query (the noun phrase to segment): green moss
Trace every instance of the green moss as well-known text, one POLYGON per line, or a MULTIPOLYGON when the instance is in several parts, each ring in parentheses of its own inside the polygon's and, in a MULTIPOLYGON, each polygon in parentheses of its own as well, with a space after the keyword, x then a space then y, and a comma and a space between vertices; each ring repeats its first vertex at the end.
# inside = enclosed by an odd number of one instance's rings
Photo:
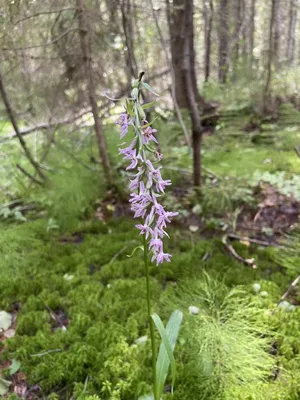
MULTIPOLYGON (((3 358, 15 358, 21 361, 22 368, 31 383, 39 383, 45 392, 52 393, 54 388, 68 388, 63 398, 73 395, 79 398, 100 394, 100 399, 131 399, 148 392, 151 381, 150 345, 136 345, 135 340, 139 337, 148 334, 147 327, 145 296, 142 256, 137 252, 132 259, 127 257, 139 239, 131 220, 111 221, 104 229, 102 224, 91 233, 85 233, 81 244, 63 243, 49 239, 44 222, 37 222, 1 228, 6 235, 1 235, 2 250, 9 255, 9 260, 0 260, 1 266, 1 307, 9 310, 16 301, 21 305, 17 317, 17 335, 9 340, 3 358), (65 330, 53 315, 64 315, 65 330), (125 250, 112 262, 113 257, 125 246, 125 250), (9 280, 7 273, 14 267, 9 280)), ((248 268, 235 261, 227 254, 219 240, 191 242, 175 232, 173 238, 168 244, 174 255, 172 263, 159 268, 151 268, 151 288, 156 310, 166 321, 177 302, 185 311, 190 304, 182 285, 193 290, 203 281, 203 270, 228 287, 245 286, 245 296, 253 299, 262 310, 273 308, 290 278, 285 281, 280 273, 273 283, 268 281, 270 268, 277 268, 272 261, 273 255, 265 251, 259 253, 258 271, 248 268), (268 298, 263 298, 252 293, 253 282, 259 282, 263 290, 268 291, 268 298), (201 260, 208 251, 211 256, 205 261, 201 260)), ((288 314, 279 310, 270 315, 270 323, 280 347, 278 361, 288 371, 298 369, 299 337, 298 310, 288 314)), ((179 361, 179 372, 176 398, 191 398, 199 389, 199 378, 191 374, 188 378, 186 366, 192 362, 185 346, 182 342, 178 347, 176 357, 179 361)), ((236 248, 245 257, 253 256, 252 249, 241 245, 236 248)), ((243 398, 236 391, 235 398, 243 398)))

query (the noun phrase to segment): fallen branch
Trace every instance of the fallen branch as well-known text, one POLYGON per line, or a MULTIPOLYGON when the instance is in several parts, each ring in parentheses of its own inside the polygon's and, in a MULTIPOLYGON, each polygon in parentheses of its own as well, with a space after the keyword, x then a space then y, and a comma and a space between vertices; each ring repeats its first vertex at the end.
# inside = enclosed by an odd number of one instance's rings
POLYGON ((227 241, 227 235, 226 235, 222 238, 222 242, 231 255, 237 260, 245 265, 250 266, 254 269, 258 268, 257 267, 255 263, 255 259, 253 258, 249 259, 245 259, 238 254, 235 250, 227 241))
POLYGON ((278 303, 279 304, 288 297, 288 296, 292 290, 293 289, 295 288, 300 281, 300 274, 291 284, 287 290, 281 297, 278 303))
POLYGON ((270 242, 257 239, 253 239, 248 237, 243 237, 236 234, 228 234, 229 239, 233 239, 241 241, 245 241, 266 247, 271 246, 280 248, 284 248, 284 246, 274 243, 270 243, 270 242))

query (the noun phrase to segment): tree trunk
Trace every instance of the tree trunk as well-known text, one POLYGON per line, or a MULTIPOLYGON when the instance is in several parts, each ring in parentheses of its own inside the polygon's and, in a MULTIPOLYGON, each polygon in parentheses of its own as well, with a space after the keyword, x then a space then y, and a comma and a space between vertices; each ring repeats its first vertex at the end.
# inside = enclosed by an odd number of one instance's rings
POLYGON ((127 48, 126 55, 126 62, 128 81, 129 86, 131 85, 132 77, 136 79, 138 75, 138 71, 137 64, 134 51, 134 45, 133 30, 131 10, 131 5, 130 0, 122 0, 121 7, 122 21, 123 29, 125 37, 125 43, 127 48))
POLYGON ((265 87, 264 92, 264 107, 266 107, 270 97, 270 88, 272 73, 273 54, 274 44, 273 45, 274 37, 274 28, 275 20, 276 4, 277 0, 272 0, 271 13, 270 23, 269 28, 269 48, 268 52, 267 69, 267 74, 265 87))
POLYGON ((292 64, 294 60, 295 40, 297 18, 297 16, 298 0, 290 0, 289 13, 289 22, 288 37, 287 50, 286 57, 289 64, 292 64))
MULTIPOLYGON (((185 0, 173 0, 172 10, 171 5, 167 0, 167 16, 169 24, 171 47, 172 64, 173 66, 175 82, 175 92, 178 105, 182 109, 189 109, 189 103, 185 79, 183 72, 183 61, 184 55, 185 37, 187 33, 185 23, 185 0)), ((189 57, 191 58, 190 63, 192 86, 196 100, 200 108, 205 112, 212 107, 207 103, 205 101, 198 91, 195 64, 195 52, 192 41, 189 41, 189 57)))
POLYGON ((192 65, 194 58, 190 51, 194 52, 194 40, 193 17, 193 0, 185 0, 184 30, 185 34, 184 39, 184 44, 183 73, 188 103, 188 108, 191 116, 192 124, 193 154, 193 178, 195 186, 200 187, 201 185, 201 142, 203 130, 200 118, 195 92, 195 83, 193 74, 193 67, 192 65))
POLYGON ((273 61, 274 59, 276 65, 278 66, 281 60, 281 55, 280 50, 282 30, 281 19, 281 5, 280 0, 276 0, 275 2, 274 17, 274 29, 273 50, 273 61))
POLYGON ((218 75, 220 83, 226 83, 228 70, 228 58, 229 39, 228 16, 229 16, 228 9, 228 4, 229 6, 228 0, 220 0, 219 17, 219 66, 218 75))
MULTIPOLYGON (((19 129, 17 123, 13 110, 9 101, 8 96, 5 89, 1 72, 0 73, 0 91, 1 95, 7 114, 14 129, 15 133, 26 156, 29 161, 41 179, 44 180, 45 176, 41 170, 39 165, 32 155, 24 139, 21 134, 19 129)), ((40 184, 42 183, 38 181, 40 184)))
POLYGON ((172 63, 173 65, 175 81, 175 89, 176 97, 178 105, 181 109, 188 109, 188 100, 186 94, 184 78, 182 73, 182 69, 184 42, 184 36, 185 32, 183 31, 184 27, 184 0, 173 0, 172 9, 169 14, 169 23, 171 46, 172 63))
POLYGON ((233 59, 234 67, 235 69, 238 63, 240 48, 240 39, 242 23, 242 1, 240 0, 235 0, 233 17, 234 15, 234 34, 233 39, 234 43, 233 52, 233 59))
POLYGON ((100 155, 102 162, 103 168, 107 183, 111 185, 111 174, 110 165, 107 153, 106 145, 103 132, 101 121, 99 117, 99 112, 96 95, 95 89, 95 85, 92 68, 92 58, 91 45, 89 31, 89 25, 85 8, 85 0, 77 0, 78 18, 80 37, 81 49, 83 57, 83 61, 86 77, 88 89, 89 99, 91 105, 94 122, 95 129, 98 145, 100 155))
POLYGON ((208 80, 210 76, 210 69, 211 49, 211 39, 213 24, 213 11, 214 13, 213 4, 213 0, 209 0, 209 1, 208 5, 206 0, 203 0, 203 7, 205 23, 204 33, 205 49, 204 59, 205 77, 205 81, 209 81, 208 80))
POLYGON ((249 62, 250 70, 254 69, 253 68, 254 53, 255 33, 255 14, 256 0, 251 0, 250 16, 249 25, 249 62))

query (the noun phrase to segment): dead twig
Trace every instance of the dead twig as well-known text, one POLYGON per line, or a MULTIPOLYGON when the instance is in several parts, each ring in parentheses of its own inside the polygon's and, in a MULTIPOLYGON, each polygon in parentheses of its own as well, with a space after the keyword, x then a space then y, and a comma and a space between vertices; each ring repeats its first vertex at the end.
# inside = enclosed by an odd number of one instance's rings
POLYGON ((236 234, 231 234, 231 233, 227 236, 231 239, 232 239, 243 241, 247 241, 254 244, 260 245, 266 247, 271 246, 280 248, 284 248, 286 247, 275 243, 270 243, 270 242, 257 239, 253 239, 248 237, 243 237, 236 234))
POLYGON ((54 320, 58 322, 62 329, 62 330, 66 331, 67 329, 66 327, 62 322, 58 316, 51 308, 46 305, 45 306, 49 312, 51 316, 54 320))
POLYGON ((281 297, 278 303, 279 304, 288 297, 290 293, 297 285, 300 281, 300 274, 291 284, 287 290, 281 297))
POLYGON ((31 357, 39 357, 49 354, 63 351, 63 349, 52 349, 54 350, 50 350, 45 352, 34 354, 31 355, 31 357))
POLYGON ((222 238, 222 242, 231 255, 237 260, 245 265, 250 266, 254 269, 258 268, 257 267, 255 263, 255 259, 253 258, 249 259, 245 259, 238 254, 235 250, 227 241, 227 235, 226 235, 222 238))

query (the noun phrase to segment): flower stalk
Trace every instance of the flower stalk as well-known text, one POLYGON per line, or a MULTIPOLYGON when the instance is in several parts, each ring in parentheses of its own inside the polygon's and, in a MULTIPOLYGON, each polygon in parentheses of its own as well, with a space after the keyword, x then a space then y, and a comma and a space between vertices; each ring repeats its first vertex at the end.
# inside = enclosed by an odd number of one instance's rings
MULTIPOLYGON (((146 119, 144 110, 154 103, 141 104, 139 100, 141 90, 145 89, 156 94, 149 85, 141 81, 143 73, 138 80, 133 83, 131 97, 126 99, 125 111, 120 116, 116 123, 120 126, 120 138, 122 139, 127 136, 129 131, 133 131, 134 137, 130 144, 122 143, 125 147, 120 147, 119 152, 129 164, 125 169, 130 172, 130 181, 129 185, 131 209, 134 214, 134 218, 139 218, 143 221, 135 226, 143 237, 144 261, 146 284, 147 315, 149 322, 152 356, 153 384, 153 394, 154 400, 160 400, 162 387, 162 379, 165 380, 167 374, 157 376, 157 368, 163 370, 159 364, 166 357, 157 357, 157 350, 155 340, 155 324, 153 318, 156 314, 152 314, 149 266, 149 254, 151 254, 151 261, 157 265, 171 261, 171 254, 164 252, 163 243, 164 237, 169 237, 165 229, 167 225, 178 213, 167 211, 159 201, 166 187, 171 185, 171 181, 162 179, 161 166, 156 166, 161 160, 163 155, 157 151, 157 144, 156 131, 146 119)), ((160 347, 160 354, 165 351, 165 347, 160 347)), ((178 320, 178 326, 180 326, 182 316, 178 320)))
POLYGON ((149 265, 148 256, 148 247, 145 235, 143 239, 144 245, 144 264, 145 268, 146 286, 147 309, 149 323, 150 335, 152 354, 152 366, 153 382, 153 386, 154 400, 159 400, 157 396, 157 388, 156 359, 157 355, 155 339, 155 334, 154 323, 152 317, 151 318, 152 312, 151 300, 150 285, 149 265))

